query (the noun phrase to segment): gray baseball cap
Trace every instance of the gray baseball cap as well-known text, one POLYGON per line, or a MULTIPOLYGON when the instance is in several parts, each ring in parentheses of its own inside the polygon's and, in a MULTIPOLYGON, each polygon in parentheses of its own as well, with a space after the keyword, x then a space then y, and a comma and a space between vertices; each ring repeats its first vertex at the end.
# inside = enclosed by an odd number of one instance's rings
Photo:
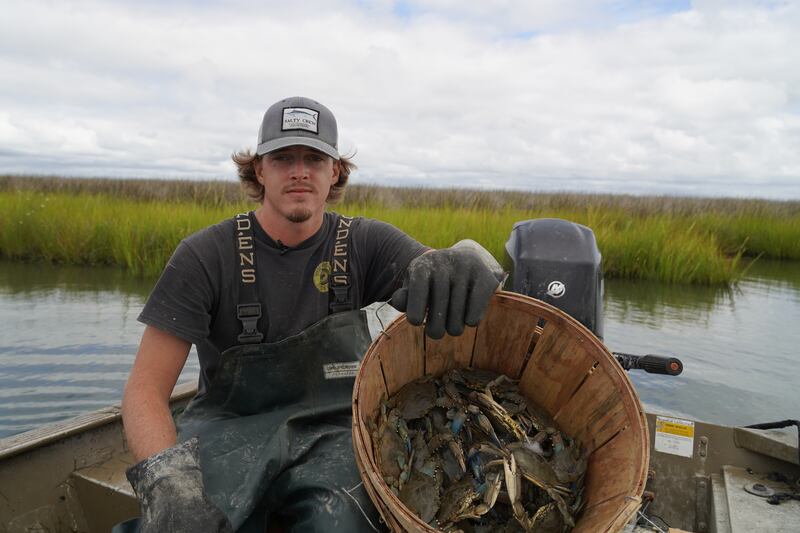
POLYGON ((329 109, 320 103, 305 97, 290 97, 282 100, 272 105, 265 113, 259 132, 256 153, 262 155, 288 146, 301 145, 310 147, 320 151, 337 160, 340 158, 338 151, 338 131, 335 117, 329 109))

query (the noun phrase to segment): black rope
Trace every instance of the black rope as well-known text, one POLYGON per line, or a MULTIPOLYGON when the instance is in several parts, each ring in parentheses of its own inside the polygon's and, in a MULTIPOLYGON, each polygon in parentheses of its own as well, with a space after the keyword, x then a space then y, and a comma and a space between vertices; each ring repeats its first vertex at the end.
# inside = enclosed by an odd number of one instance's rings
POLYGON ((778 429, 787 427, 791 426, 795 426, 798 431, 798 464, 800 464, 800 421, 793 419, 786 419, 786 420, 774 422, 755 424, 743 427, 747 428, 756 429, 778 429))

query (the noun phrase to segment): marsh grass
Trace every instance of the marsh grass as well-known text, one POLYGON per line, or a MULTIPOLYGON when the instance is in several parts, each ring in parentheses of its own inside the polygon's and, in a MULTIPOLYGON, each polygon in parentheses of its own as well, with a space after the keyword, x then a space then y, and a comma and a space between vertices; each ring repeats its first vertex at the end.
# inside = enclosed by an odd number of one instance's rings
MULTIPOLYGON (((748 255, 800 260, 800 202, 778 202, 758 200, 588 195, 559 193, 491 192, 350 186, 344 203, 334 207, 339 212, 376 218, 390 222, 431 247, 446 247, 463 238, 473 238, 504 262, 504 245, 515 221, 549 217, 567 219, 593 228, 602 253, 606 276, 658 280, 671 283, 727 284, 736 281, 741 274, 740 258, 748 255)), ((181 238, 201 228, 252 208, 235 182, 190 182, 184 181, 0 177, 0 257, 84 265, 116 265, 146 277, 157 276, 181 238)))
POLYGON ((187 202, 175 203, 146 201, 140 202, 100 195, 73 195, 61 193, 51 194, 29 191, 0 194, 0 254, 8 259, 42 261, 79 265, 111 265, 123 267, 135 274, 151 277, 159 274, 180 239, 202 227, 225 218, 230 211, 222 207, 205 207, 187 202))

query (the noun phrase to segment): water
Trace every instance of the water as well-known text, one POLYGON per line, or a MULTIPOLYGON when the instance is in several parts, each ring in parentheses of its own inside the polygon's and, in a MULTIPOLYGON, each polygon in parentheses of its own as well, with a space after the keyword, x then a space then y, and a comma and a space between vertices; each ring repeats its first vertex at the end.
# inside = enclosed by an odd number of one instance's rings
MULTIPOLYGON (((605 316, 605 341, 612 350, 639 354, 654 353, 678 356, 686 367, 680 377, 655 376, 633 371, 630 375, 647 409, 723 424, 746 424, 797 417, 800 413, 800 396, 795 381, 800 360, 800 264, 759 261, 738 288, 730 290, 610 280, 606 283, 605 316)), ((153 281, 132 280, 118 270, 12 264, 0 262, 0 438, 119 402, 144 326, 135 321, 153 281)), ((199 370, 194 350, 178 382, 195 381, 199 370)), ((389 315, 388 306, 380 314, 389 315)))
MULTIPOLYGON (((119 402, 144 328, 136 319, 151 287, 152 281, 131 280, 123 272, 116 270, 17 264, 0 262, 0 438, 107 406, 119 402)), ((193 350, 178 382, 196 380, 199 370, 196 354, 193 350)))
POLYGON ((800 391, 796 385, 800 365, 800 263, 759 261, 753 265, 745 279, 734 289, 687 286, 667 286, 660 284, 609 280, 606 285, 605 312, 605 342, 613 351, 664 354, 680 357, 684 364, 684 371, 678 378, 630 372, 631 377, 647 409, 684 415, 701 420, 728 425, 742 425, 800 417, 800 391))

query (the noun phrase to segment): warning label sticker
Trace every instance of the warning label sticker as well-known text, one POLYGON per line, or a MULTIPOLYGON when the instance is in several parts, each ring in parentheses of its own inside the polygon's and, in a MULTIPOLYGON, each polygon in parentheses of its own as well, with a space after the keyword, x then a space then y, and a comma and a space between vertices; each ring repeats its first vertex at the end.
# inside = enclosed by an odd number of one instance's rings
POLYGON ((358 371, 359 363, 357 360, 352 362, 334 363, 323 364, 324 375, 325 379, 331 379, 352 378, 356 376, 358 371))
POLYGON ((661 416, 657 416, 655 427, 655 450, 659 452, 672 454, 689 458, 693 457, 694 422, 689 420, 685 420, 661 416))

